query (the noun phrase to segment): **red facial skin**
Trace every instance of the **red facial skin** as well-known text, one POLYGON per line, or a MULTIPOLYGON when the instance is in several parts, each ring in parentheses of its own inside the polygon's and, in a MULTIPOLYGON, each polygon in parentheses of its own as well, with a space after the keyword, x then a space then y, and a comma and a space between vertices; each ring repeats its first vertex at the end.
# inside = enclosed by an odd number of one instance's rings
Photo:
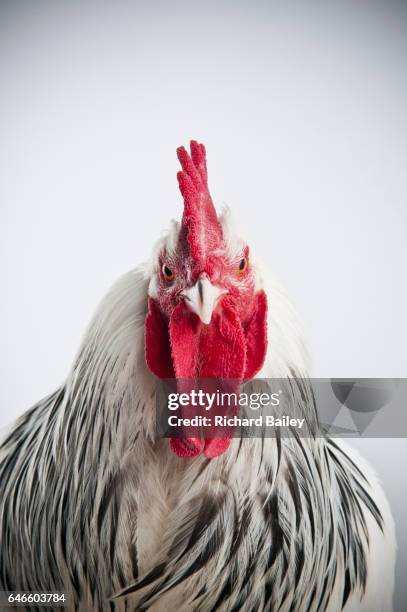
POLYGON ((249 250, 247 245, 242 251, 240 256, 232 260, 226 256, 216 255, 208 256, 202 265, 196 265, 188 254, 181 242, 180 247, 175 254, 169 256, 163 251, 159 257, 159 281, 157 291, 157 299, 162 313, 169 319, 174 309, 183 299, 181 293, 186 289, 194 285, 200 276, 205 274, 212 284, 227 291, 225 297, 220 299, 214 312, 219 312, 222 305, 222 300, 227 298, 233 305, 242 323, 246 323, 250 318, 253 312, 255 291, 254 282, 249 260, 249 250), (166 265, 173 275, 171 279, 165 277, 163 270, 166 265), (243 272, 238 268, 243 258, 246 263, 243 272))

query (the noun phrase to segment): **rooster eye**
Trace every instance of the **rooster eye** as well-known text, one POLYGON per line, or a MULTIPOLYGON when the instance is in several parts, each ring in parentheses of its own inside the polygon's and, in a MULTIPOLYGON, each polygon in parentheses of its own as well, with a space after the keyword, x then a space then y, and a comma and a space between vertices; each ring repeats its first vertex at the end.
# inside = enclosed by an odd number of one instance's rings
POLYGON ((245 272, 247 268, 248 263, 246 257, 245 257, 241 259, 239 263, 238 270, 239 274, 241 274, 245 272))
POLYGON ((166 280, 170 281, 174 279, 174 275, 171 269, 165 264, 164 264, 162 268, 162 271, 163 275, 166 280))

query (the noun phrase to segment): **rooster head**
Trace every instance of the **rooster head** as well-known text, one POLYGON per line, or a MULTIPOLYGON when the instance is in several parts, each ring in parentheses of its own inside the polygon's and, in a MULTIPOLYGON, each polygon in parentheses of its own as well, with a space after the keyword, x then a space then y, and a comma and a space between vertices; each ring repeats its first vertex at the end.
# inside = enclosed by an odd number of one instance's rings
MULTIPOLYGON (((265 358, 267 345, 267 331, 266 327, 267 301, 265 293, 258 285, 258 275, 251 261, 248 245, 233 236, 225 218, 218 216, 208 189, 205 146, 191 140, 190 155, 183 146, 176 151, 182 168, 177 176, 180 190, 184 200, 184 212, 181 224, 175 224, 172 233, 160 246, 149 288, 148 312, 145 324, 146 361, 149 368, 159 378, 175 378, 179 380, 216 379, 239 381, 252 378, 261 368, 265 358)), ((170 447, 178 456, 191 457, 203 452, 209 457, 215 457, 223 453, 230 445, 230 434, 223 437, 171 439, 170 447)))

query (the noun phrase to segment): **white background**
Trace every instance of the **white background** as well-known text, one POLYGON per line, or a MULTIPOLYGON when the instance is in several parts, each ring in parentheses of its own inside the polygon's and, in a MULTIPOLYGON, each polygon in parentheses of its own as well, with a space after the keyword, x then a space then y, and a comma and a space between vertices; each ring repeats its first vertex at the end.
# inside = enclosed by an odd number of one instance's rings
MULTIPOLYGON (((117 277, 149 256, 152 246, 172 217, 180 217, 182 206, 176 183, 175 147, 195 137, 207 145, 211 190, 217 204, 229 203, 253 247, 286 285, 305 323, 316 376, 388 377, 407 376, 406 282, 407 109, 407 4, 402 2, 164 2, 4 2, 0 3, 0 255, 1 277, 0 324, 1 349, 0 428, 63 382, 89 318, 103 294, 117 277)), ((397 609, 404 610, 407 537, 404 529, 406 440, 365 440, 359 444, 383 478, 398 523, 399 555, 397 609)))

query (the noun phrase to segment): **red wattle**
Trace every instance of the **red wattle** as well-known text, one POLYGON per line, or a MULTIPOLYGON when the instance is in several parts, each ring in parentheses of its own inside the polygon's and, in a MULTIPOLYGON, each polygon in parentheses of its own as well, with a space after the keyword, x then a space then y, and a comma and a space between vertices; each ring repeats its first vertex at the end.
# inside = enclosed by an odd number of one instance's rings
MULTIPOLYGON (((251 317, 243 326, 231 299, 227 297, 223 298, 221 305, 213 315, 210 325, 203 325, 197 316, 189 311, 183 301, 176 306, 168 323, 163 317, 156 302, 150 298, 148 314, 146 320, 146 362, 151 371, 160 378, 176 378, 178 393, 187 393, 197 388, 197 381, 201 379, 200 386, 205 385, 205 381, 215 379, 217 385, 222 386, 222 381, 227 382, 227 391, 238 393, 241 381, 254 376, 263 364, 266 352, 267 342, 266 317, 267 313, 267 301, 264 292, 260 291, 254 297, 254 308, 251 317)), ((203 451, 207 457, 214 458, 224 453, 230 445, 233 434, 233 427, 224 427, 221 432, 215 427, 206 429, 205 439, 197 437, 196 429, 185 430, 185 437, 170 439, 170 448, 178 457, 188 458, 196 456, 203 451)), ((188 418, 196 415, 196 407, 191 405, 181 407, 182 416, 188 418)), ((228 408, 227 415, 237 414, 238 406, 228 408)), ((222 412, 223 407, 214 405, 211 413, 222 412)), ((211 392, 215 390, 212 384, 211 392)))
POLYGON ((153 298, 148 298, 148 311, 145 322, 145 355, 147 365, 151 372, 161 379, 174 378, 175 374, 172 362, 170 345, 168 331, 168 324, 161 313, 157 303, 153 298))
MULTIPOLYGON (((233 380, 233 388, 229 385, 229 391, 238 391, 239 383, 245 373, 246 355, 245 339, 242 326, 235 310, 229 300, 225 297, 219 310, 213 314, 211 323, 206 326, 201 323, 197 316, 188 312, 182 303, 175 309, 169 325, 172 359, 177 379, 181 379, 182 392, 186 391, 185 387, 189 383, 183 379, 189 379, 190 390, 196 386, 195 379, 219 379, 220 385, 222 379, 233 380)), ((212 458, 224 453, 230 444, 233 433, 232 428, 224 428, 225 436, 220 437, 206 438, 204 450, 205 455, 212 458)), ((171 448, 180 456, 188 456, 182 444, 172 444, 171 448)), ((183 417, 190 417, 194 411, 193 407, 189 406, 182 409, 183 417)), ((188 453, 194 444, 193 439, 187 438, 178 442, 188 442, 188 453)), ((212 428, 215 436, 217 428, 212 428)), ((235 412, 232 406, 230 414, 235 412)))
POLYGON ((204 441, 199 438, 171 438, 170 441, 170 448, 178 457, 183 458, 191 458, 200 454, 204 447, 204 441))

